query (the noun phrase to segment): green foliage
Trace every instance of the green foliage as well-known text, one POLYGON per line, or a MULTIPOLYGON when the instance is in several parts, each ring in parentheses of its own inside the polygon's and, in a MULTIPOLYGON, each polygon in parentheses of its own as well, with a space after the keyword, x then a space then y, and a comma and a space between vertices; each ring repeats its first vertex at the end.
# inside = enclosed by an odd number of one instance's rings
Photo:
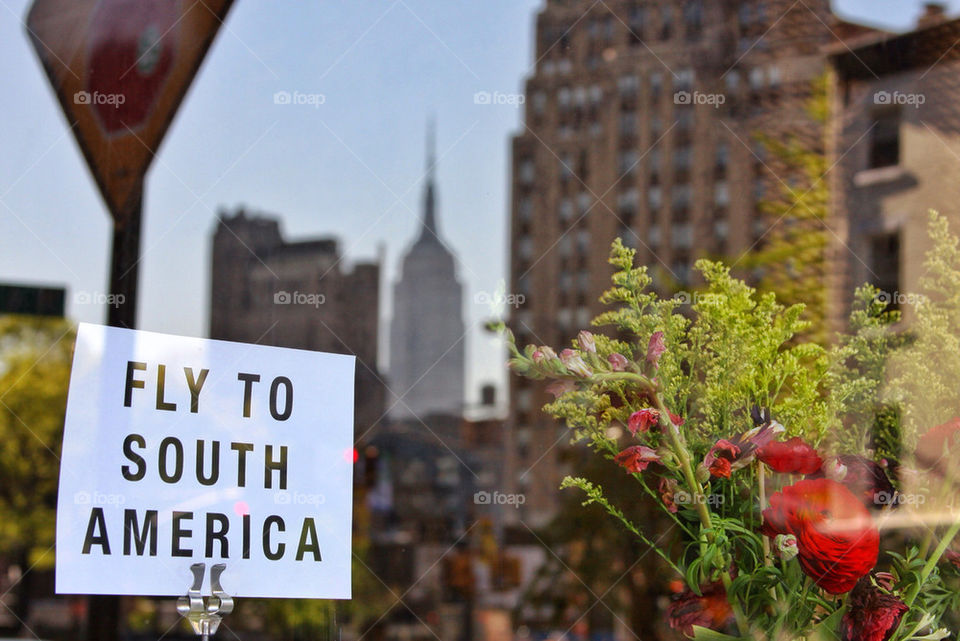
POLYGON ((27 554, 47 565, 52 564, 52 554, 47 554, 53 545, 60 452, 74 337, 73 329, 65 320, 10 316, 0 316, 0 442, 0 516, 0 550, 13 554, 27 554))
POLYGON ((919 282, 919 291, 911 308, 914 317, 910 325, 910 342, 890 357, 889 368, 890 382, 886 389, 885 398, 901 407, 904 442, 912 446, 923 432, 960 414, 960 338, 960 250, 957 237, 950 233, 947 219, 931 211, 929 227, 933 244, 924 261, 924 273, 919 282))
POLYGON ((828 114, 827 78, 824 74, 814 82, 807 109, 811 131, 818 133, 815 139, 805 139, 793 134, 785 138, 762 133, 755 136, 769 154, 770 160, 767 164, 775 176, 769 178, 775 182, 775 190, 759 204, 769 229, 760 244, 752 249, 745 258, 745 264, 762 274, 759 285, 762 290, 775 292, 779 300, 788 305, 799 303, 804 305, 803 318, 810 323, 803 336, 824 345, 827 338, 826 315, 826 251, 829 239, 826 221, 829 203, 829 193, 825 176, 828 170, 822 135, 828 114))
MULTIPOLYGON (((610 257, 613 286, 600 299, 610 306, 592 325, 611 328, 616 338, 585 333, 558 355, 548 346, 515 347, 510 336, 511 368, 524 376, 551 380, 556 399, 543 409, 571 428, 571 437, 608 460, 615 459, 648 500, 662 508, 678 538, 664 547, 648 522, 633 517, 597 483, 583 476, 567 478, 562 487, 580 489, 586 506, 599 507, 685 581, 694 594, 710 582, 722 582, 741 637, 723 637, 723 631, 696 630, 695 638, 825 639, 835 636, 845 603, 821 590, 804 572, 797 559, 785 560, 771 553, 770 540, 759 534, 765 497, 764 467, 750 456, 734 458, 730 475, 706 467, 721 438, 747 444, 757 430, 750 408, 766 408, 789 436, 802 436, 823 454, 858 454, 897 464, 922 432, 960 413, 960 245, 940 216, 930 216, 933 243, 909 332, 904 332, 899 313, 887 310, 876 289, 865 285, 856 292, 849 332, 828 349, 804 336, 811 326, 802 304, 782 305, 773 293, 759 293, 717 262, 697 261, 705 286, 688 308, 650 292, 651 280, 644 266, 635 266, 635 253, 615 240, 610 257), (654 424, 628 428, 632 415, 642 409, 654 424)), ((941 571, 942 560, 960 529, 959 523, 932 529, 923 546, 908 548, 905 557, 889 551, 895 582, 892 592, 911 608, 891 641, 943 638, 938 625, 960 605, 957 570, 941 571)), ((781 473, 778 483, 794 482, 781 473)))

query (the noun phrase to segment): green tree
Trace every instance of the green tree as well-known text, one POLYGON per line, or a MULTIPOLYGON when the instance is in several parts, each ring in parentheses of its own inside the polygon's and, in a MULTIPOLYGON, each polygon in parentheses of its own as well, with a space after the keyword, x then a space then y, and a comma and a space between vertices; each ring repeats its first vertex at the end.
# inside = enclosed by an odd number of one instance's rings
POLYGON ((784 137, 760 131, 755 136, 767 153, 766 165, 769 175, 763 178, 775 188, 758 204, 768 227, 757 246, 751 250, 745 261, 758 275, 759 290, 776 292, 778 301, 787 306, 799 303, 804 305, 803 319, 810 322, 810 327, 801 338, 807 338, 822 344, 826 341, 826 291, 828 232, 826 224, 828 210, 827 161, 825 153, 825 135, 828 116, 827 78, 824 74, 815 81, 805 108, 808 120, 797 124, 796 132, 784 137))
POLYGON ((75 334, 71 325, 62 319, 9 316, 0 316, 0 443, 0 538, 0 551, 20 567, 23 576, 16 587, 18 595, 16 613, 22 624, 29 615, 28 593, 33 569, 51 567, 54 559, 55 517, 60 454, 68 385, 75 334))

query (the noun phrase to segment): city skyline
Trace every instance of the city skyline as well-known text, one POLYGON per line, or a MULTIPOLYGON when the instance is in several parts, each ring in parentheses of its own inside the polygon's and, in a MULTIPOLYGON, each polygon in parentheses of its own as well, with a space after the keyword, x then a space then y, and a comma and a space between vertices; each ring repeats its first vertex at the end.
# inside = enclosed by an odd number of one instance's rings
MULTIPOLYGON (((480 384, 492 379, 503 389, 502 350, 478 326, 492 311, 479 294, 492 295, 506 276, 509 140, 521 127, 521 112, 508 98, 517 96, 532 67, 533 22, 540 0, 455 7, 401 0, 392 3, 270 8, 238 3, 229 17, 147 178, 139 327, 151 330, 199 336, 207 335, 209 253, 207 247, 219 209, 240 206, 280 216, 290 237, 337 236, 349 260, 375 258, 378 244, 392 238, 383 262, 385 284, 395 281, 397 259, 419 227, 419 199, 424 175, 421 152, 423 124, 430 113, 439 120, 438 182, 446 203, 445 230, 460 259, 459 272, 466 285, 464 310, 469 328, 467 398, 475 400, 480 384), (278 104, 277 92, 308 96, 303 104, 278 104), (506 97, 504 103, 476 101, 479 91, 506 97)), ((105 308, 96 295, 105 293, 109 246, 107 214, 26 39, 22 23, 28 1, 2 3, 2 66, 12 88, 0 101, 7 116, 2 127, 9 152, 0 163, 0 237, 6 239, 0 257, 0 280, 68 286, 67 315, 77 320, 103 322, 105 308)), ((869 2, 834 2, 842 15, 875 24, 880 10, 901 29, 910 26, 922 3, 869 2)), ((389 296, 382 296, 385 320, 390 318, 389 296)), ((956 0, 948 4, 951 16, 960 6, 956 0)))

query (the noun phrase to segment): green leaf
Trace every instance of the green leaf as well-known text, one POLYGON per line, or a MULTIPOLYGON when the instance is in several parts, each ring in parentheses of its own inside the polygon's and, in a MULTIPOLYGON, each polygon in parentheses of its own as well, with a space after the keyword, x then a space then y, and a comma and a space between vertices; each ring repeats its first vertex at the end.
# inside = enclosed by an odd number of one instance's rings
POLYGON ((696 641, 742 641, 742 637, 736 637, 717 632, 709 629, 698 626, 693 626, 694 635, 693 638, 696 641))
POLYGON ((838 633, 841 619, 846 611, 845 607, 837 610, 816 625, 807 637, 809 641, 836 641, 839 637, 838 633))

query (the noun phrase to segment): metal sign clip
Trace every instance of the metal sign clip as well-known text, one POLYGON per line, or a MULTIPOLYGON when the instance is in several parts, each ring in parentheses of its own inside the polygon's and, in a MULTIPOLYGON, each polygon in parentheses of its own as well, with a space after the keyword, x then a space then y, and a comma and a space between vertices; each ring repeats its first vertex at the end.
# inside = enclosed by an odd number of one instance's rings
POLYGON ((195 634, 202 637, 203 641, 207 641, 209 637, 215 634, 223 617, 231 612, 234 607, 234 599, 224 591, 220 582, 220 578, 226 566, 222 563, 213 565, 210 570, 210 579, 211 595, 205 602, 201 592, 201 588, 206 568, 206 563, 194 563, 190 568, 193 575, 193 582, 186 595, 178 598, 177 605, 177 612, 189 621, 195 634))

